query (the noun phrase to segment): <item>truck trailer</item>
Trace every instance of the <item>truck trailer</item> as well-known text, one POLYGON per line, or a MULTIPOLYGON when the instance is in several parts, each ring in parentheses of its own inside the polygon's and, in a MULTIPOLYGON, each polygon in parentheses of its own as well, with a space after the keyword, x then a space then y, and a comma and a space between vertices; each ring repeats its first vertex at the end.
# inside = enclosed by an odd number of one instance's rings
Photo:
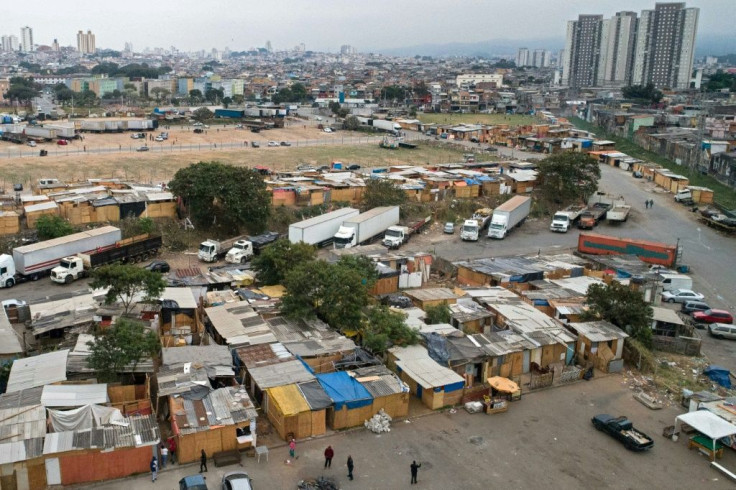
POLYGON ((578 243, 578 251, 582 253, 594 255, 634 255, 640 258, 643 262, 671 267, 676 263, 678 250, 676 245, 670 245, 662 243, 631 239, 627 238, 619 238, 605 235, 590 233, 580 233, 578 243))
POLYGON ((380 119, 372 119, 371 125, 375 128, 380 130, 387 131, 393 133, 400 131, 402 129, 400 125, 392 121, 388 121, 380 119))
POLYGON ((327 213, 293 224, 289 226, 289 240, 293 243, 303 242, 321 247, 330 243, 344 221, 354 218, 360 214, 359 209, 349 208, 343 208, 327 213))
POLYGON ((199 259, 205 262, 214 262, 221 258, 226 256, 226 255, 237 241, 248 239, 245 235, 241 235, 226 240, 220 241, 212 239, 208 239, 200 244, 198 254, 199 259))
POLYGON ((372 240, 380 235, 390 227, 399 223, 399 216, 400 210, 399 206, 387 206, 374 208, 355 217, 344 220, 333 239, 334 248, 349 248, 368 243, 372 240))
POLYGON ((403 244, 408 242, 413 234, 419 233, 431 222, 432 216, 428 215, 427 217, 413 222, 405 226, 392 226, 387 229, 383 239, 382 244, 390 249, 397 249, 403 244))
POLYGON ((254 256, 260 253, 260 251, 274 242, 279 238, 279 234, 275 232, 267 232, 260 235, 247 237, 246 239, 236 241, 227 253, 225 259, 226 262, 234 264, 244 264, 254 256))
POLYGON ((570 205, 564 209, 555 213, 550 226, 550 231, 566 233, 578 220, 586 208, 584 205, 570 205))
POLYGON ((513 197, 494 210, 488 231, 487 238, 492 238, 503 239, 514 228, 521 225, 528 216, 531 208, 531 198, 526 196, 517 196, 513 197))
POLYGON ((56 138, 57 134, 56 130, 50 128, 38 126, 26 126, 24 132, 27 137, 40 138, 46 140, 50 140, 56 138))
POLYGON ((63 258, 81 253, 86 253, 105 250, 115 245, 122 237, 120 229, 112 226, 105 226, 83 232, 15 248, 12 257, 8 255, 0 255, 0 287, 11 287, 17 283, 26 280, 36 280, 58 265, 63 258))

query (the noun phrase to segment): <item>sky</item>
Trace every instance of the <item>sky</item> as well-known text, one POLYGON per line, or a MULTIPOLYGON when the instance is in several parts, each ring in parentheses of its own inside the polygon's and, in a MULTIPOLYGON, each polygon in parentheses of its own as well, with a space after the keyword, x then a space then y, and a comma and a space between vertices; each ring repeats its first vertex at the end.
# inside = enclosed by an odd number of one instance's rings
MULTIPOLYGON (((639 11, 654 8, 655 0, 370 0, 359 2, 347 0, 82 0, 3 0, 0 18, 0 34, 14 34, 20 37, 20 28, 27 25, 33 28, 34 43, 50 45, 56 37, 62 46, 76 46, 77 30, 91 30, 96 36, 97 47, 122 50, 125 42, 132 42, 135 52, 149 47, 176 48, 187 51, 231 48, 234 52, 264 46, 268 39, 275 50, 288 49, 304 42, 307 50, 338 52, 341 45, 349 44, 364 52, 426 44, 469 43, 498 39, 513 40, 564 38, 567 20, 575 19, 580 14, 601 14, 608 17, 621 10, 639 11)), ((736 13, 736 0, 689 0, 687 6, 700 8, 699 34, 736 37, 732 28, 736 13)))

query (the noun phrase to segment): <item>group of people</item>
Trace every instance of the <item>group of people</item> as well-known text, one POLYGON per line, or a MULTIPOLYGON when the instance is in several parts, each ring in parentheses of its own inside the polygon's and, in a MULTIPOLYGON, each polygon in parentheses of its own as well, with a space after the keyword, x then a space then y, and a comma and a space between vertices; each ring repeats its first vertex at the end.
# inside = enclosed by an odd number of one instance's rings
POLYGON ((155 482, 158 476, 159 469, 164 469, 170 456, 172 465, 176 462, 176 441, 174 437, 170 437, 165 444, 162 442, 159 447, 159 452, 161 459, 160 467, 157 456, 153 456, 150 463, 150 469, 152 476, 152 481, 155 482))
MULTIPOLYGON (((325 461, 324 468, 331 468, 331 464, 335 454, 332 446, 328 446, 324 452, 325 461)), ((418 469, 422 466, 415 461, 414 460, 410 466, 411 478, 411 484, 417 484, 418 469)), ((346 464, 348 471, 348 478, 352 481, 354 478, 353 474, 354 468, 354 461, 351 455, 348 455, 346 464)), ((290 455, 293 459, 295 455, 295 441, 292 437, 289 447, 290 447, 290 455)))
POLYGON ((645 208, 648 209, 653 207, 654 203, 654 201, 650 199, 645 201, 645 208))

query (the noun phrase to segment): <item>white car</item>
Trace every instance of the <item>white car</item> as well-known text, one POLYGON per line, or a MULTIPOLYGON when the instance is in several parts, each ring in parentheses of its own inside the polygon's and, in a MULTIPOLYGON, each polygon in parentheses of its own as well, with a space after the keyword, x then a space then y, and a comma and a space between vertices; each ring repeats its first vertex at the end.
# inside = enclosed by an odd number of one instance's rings
POLYGON ((31 140, 27 142, 27 145, 30 147, 36 147, 37 145, 35 141, 31 140))
POLYGON ((155 139, 156 142, 163 142, 165 139, 161 136, 157 136, 155 139))
POLYGON ((322 117, 318 116, 316 117, 315 118, 316 121, 321 121, 323 120, 322 117))
POLYGON ((683 289, 678 289, 674 290, 668 291, 663 292, 661 296, 663 302, 674 303, 683 303, 687 301, 701 301, 705 298, 703 294, 697 293, 691 290, 683 289))
POLYGON ((268 147, 277 147, 280 145, 275 141, 269 141, 268 143, 268 147))
POLYGON ((322 130, 326 133, 331 133, 334 131, 330 128, 324 128, 324 130, 322 130))
POLYGON ((7 309, 11 307, 16 307, 26 306, 27 302, 23 300, 13 299, 8 299, 2 301, 3 308, 7 309))

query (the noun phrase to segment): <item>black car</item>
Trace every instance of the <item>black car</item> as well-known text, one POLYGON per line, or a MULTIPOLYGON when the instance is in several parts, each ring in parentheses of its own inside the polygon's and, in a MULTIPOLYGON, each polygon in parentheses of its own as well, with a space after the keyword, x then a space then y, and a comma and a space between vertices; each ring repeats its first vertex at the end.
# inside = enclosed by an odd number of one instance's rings
POLYGON ((281 141, 280 144, 280 146, 282 146, 286 147, 291 146, 291 143, 286 141, 281 141))
POLYGON ((166 261, 160 260, 155 260, 149 264, 144 267, 146 269, 153 272, 166 273, 170 272, 170 265, 166 261))
POLYGON ((381 298, 381 304, 393 307, 400 308, 408 308, 412 306, 412 302, 410 298, 406 296, 399 294, 387 294, 381 298))
POLYGON ((705 311, 711 309, 709 305, 704 302, 698 301, 687 301, 682 304, 680 311, 689 315, 697 311, 705 311))
POLYGON ((347 170, 355 171, 356 170, 360 170, 361 168, 361 166, 357 164, 352 164, 347 167, 347 170))
POLYGON ((254 141, 252 142, 251 143, 251 147, 254 148, 259 148, 260 146, 260 144, 258 142, 254 141))

